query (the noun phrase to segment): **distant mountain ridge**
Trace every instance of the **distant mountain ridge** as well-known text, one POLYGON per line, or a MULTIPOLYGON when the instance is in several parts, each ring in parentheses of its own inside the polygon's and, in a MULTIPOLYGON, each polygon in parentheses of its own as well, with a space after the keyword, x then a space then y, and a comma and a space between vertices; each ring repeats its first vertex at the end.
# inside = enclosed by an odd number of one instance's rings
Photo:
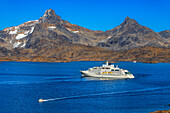
POLYGON ((147 27, 143 26, 142 26, 133 19, 131 19, 128 17, 126 17, 126 18, 123 23, 122 23, 118 26, 112 29, 105 32, 104 34, 110 37, 109 38, 107 41, 97 44, 100 46, 104 47, 104 46, 112 48, 114 50, 130 49, 138 47, 148 46, 155 47, 170 47, 169 45, 164 38, 165 37, 162 37, 157 33, 147 27))
MULTIPOLYGON (((6 55, 9 59, 11 55, 12 58, 18 60, 23 58, 26 59, 40 58, 53 59, 55 61, 61 60, 64 61, 63 56, 59 56, 64 53, 62 53, 61 48, 69 53, 72 53, 73 55, 65 59, 65 60, 69 61, 69 58, 73 60, 72 58, 75 54, 74 51, 75 47, 82 50, 84 48, 88 55, 90 53, 93 55, 95 51, 99 54, 103 54, 102 50, 106 52, 109 58, 109 54, 110 50, 119 51, 126 51, 137 48, 146 47, 153 47, 164 48, 169 50, 170 46, 169 37, 170 37, 169 30, 157 33, 147 27, 141 25, 136 21, 127 17, 126 18, 123 23, 116 27, 110 30, 104 31, 106 32, 100 31, 96 31, 92 30, 73 24, 72 24, 65 20, 61 19, 61 17, 55 14, 55 11, 51 9, 48 10, 46 10, 43 16, 38 19, 40 20, 30 21, 26 22, 18 26, 6 28, 2 31, 0 31, 0 40, 1 48, 2 56, 6 55), (69 47, 74 48, 74 49, 69 49, 69 47), (93 50, 93 53, 90 52, 93 50)), ((98 59, 105 60, 104 56, 100 55, 103 57, 98 59)), ((100 57, 96 53, 93 59, 97 56, 100 57)), ((82 57, 78 59, 83 59, 82 57)))
MULTIPOLYGON (((150 29, 144 26, 139 25, 135 20, 128 17, 118 26, 112 29, 105 32, 99 31, 95 31, 73 24, 69 23, 68 21, 62 20, 60 16, 56 15, 54 10, 50 9, 49 8, 39 20, 26 22, 20 25, 15 27, 6 28, 2 31, 4 31, 13 38, 11 39, 13 40, 8 40, 6 41, 8 45, 6 48, 11 49, 13 44, 13 48, 20 47, 30 47, 32 40, 31 42, 32 37, 34 37, 33 41, 35 41, 35 37, 40 37, 38 38, 47 37, 52 37, 54 38, 58 36, 55 35, 60 35, 60 37, 64 37, 63 42, 65 39, 65 41, 73 43, 78 43, 86 45, 96 46, 103 47, 115 50, 119 50, 130 49, 143 46, 164 47, 169 47, 170 44, 166 42, 165 35, 160 35, 160 33, 157 33, 150 29)), ((60 42, 63 38, 59 38, 61 39, 60 42)), ((58 37, 57 41, 59 41, 58 37)))

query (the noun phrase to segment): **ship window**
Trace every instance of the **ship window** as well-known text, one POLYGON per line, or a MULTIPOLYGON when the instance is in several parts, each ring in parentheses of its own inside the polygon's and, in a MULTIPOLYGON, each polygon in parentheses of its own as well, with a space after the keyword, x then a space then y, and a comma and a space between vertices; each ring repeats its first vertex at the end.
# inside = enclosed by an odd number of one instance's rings
POLYGON ((107 68, 105 69, 111 69, 109 68, 105 67, 107 68))
POLYGON ((115 71, 119 71, 117 68, 115 71))
POLYGON ((129 72, 125 72, 125 74, 132 74, 129 72))
POLYGON ((114 71, 114 69, 110 70, 113 71, 114 71))

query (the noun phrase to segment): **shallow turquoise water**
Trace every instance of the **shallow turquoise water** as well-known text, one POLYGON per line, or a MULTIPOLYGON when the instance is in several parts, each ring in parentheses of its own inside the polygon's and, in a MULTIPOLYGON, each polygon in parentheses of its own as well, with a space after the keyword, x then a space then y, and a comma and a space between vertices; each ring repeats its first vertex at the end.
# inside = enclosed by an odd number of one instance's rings
POLYGON ((135 75, 135 79, 118 80, 104 80, 84 78, 81 77, 80 70, 84 70, 94 66, 100 66, 104 62, 80 62, 58 63, 46 63, 24 62, 2 62, 0 65, 0 106, 1 112, 43 112, 41 113, 58 112, 62 113, 65 112, 92 112, 101 113, 105 112, 118 113, 145 113, 157 110, 170 109, 168 105, 170 102, 170 63, 148 64, 144 63, 120 62, 115 64, 122 68, 127 69, 135 75), (41 103, 37 102, 39 98, 48 99, 60 98, 61 100, 50 101, 41 103))

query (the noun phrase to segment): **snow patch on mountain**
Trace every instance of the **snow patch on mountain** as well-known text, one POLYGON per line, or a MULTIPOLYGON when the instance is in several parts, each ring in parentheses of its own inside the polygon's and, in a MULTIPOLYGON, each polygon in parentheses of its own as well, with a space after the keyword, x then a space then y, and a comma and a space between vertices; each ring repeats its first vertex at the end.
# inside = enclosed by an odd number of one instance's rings
POLYGON ((65 28, 68 30, 74 33, 79 33, 81 31, 73 31, 69 28, 65 28))
POLYGON ((33 33, 34 29, 34 27, 32 27, 31 30, 26 31, 25 30, 24 35, 27 35, 33 33))
POLYGON ((110 39, 112 37, 110 36, 107 38, 110 39))
POLYGON ((34 27, 32 27, 30 33, 30 34, 34 31, 34 27))
POLYGON ((18 41, 19 42, 15 42, 13 45, 13 48, 19 47, 18 46, 22 43, 18 41))
POLYGON ((49 26, 48 29, 56 29, 56 26, 49 26))
POLYGON ((21 47, 24 48, 26 44, 25 40, 23 44, 21 47))
POLYGON ((12 34, 17 34, 17 30, 18 32, 17 28, 16 30, 8 32, 10 33, 8 34, 14 35, 12 34))
POLYGON ((79 33, 79 31, 71 31, 74 33, 79 33))
POLYGON ((22 34, 18 34, 15 38, 18 40, 23 38, 27 36, 28 35, 22 34))
POLYGON ((25 31, 24 34, 27 35, 31 32, 29 31, 25 31))

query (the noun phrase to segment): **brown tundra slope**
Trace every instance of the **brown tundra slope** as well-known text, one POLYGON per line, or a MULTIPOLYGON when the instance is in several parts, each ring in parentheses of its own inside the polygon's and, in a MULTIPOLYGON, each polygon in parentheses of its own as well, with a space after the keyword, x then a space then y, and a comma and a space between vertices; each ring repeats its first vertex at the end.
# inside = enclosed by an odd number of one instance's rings
MULTIPOLYGON (((96 47, 83 45, 79 44, 64 44, 62 45, 55 45, 50 48, 43 48, 38 50, 34 50, 28 49, 18 48, 3 54, 5 56, 0 57, 0 60, 3 61, 24 61, 43 62, 61 62, 80 61, 105 61, 107 60, 112 62, 123 61, 134 61, 150 63, 166 62, 170 62, 170 49, 161 48, 149 47, 135 48, 135 49, 120 51, 115 52, 111 50, 108 50, 96 47)), ((0 52, 4 52, 2 51, 4 50, 0 51, 0 52)))

